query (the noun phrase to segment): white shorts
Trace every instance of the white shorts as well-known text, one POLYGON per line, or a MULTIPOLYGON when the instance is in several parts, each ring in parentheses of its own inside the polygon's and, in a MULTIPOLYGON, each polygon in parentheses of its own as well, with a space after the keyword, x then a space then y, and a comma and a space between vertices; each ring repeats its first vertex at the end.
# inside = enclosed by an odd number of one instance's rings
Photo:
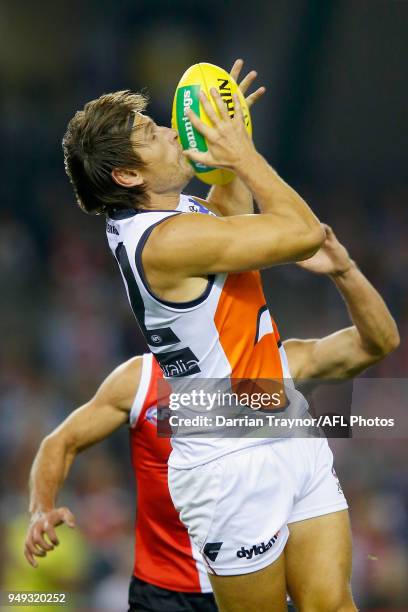
POLYGON ((333 468, 333 456, 326 439, 299 439, 291 438, 251 447, 229 454, 203 465, 182 470, 169 467, 169 489, 175 506, 191 537, 200 550, 210 573, 221 575, 234 575, 250 573, 266 567, 278 558, 284 548, 289 535, 288 524, 310 518, 346 509, 347 503, 333 468))

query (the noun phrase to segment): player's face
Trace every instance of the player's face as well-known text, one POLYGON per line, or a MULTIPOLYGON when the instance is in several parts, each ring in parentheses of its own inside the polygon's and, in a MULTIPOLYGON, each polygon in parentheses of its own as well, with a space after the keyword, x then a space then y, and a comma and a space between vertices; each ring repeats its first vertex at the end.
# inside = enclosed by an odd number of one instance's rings
POLYGON ((132 138, 142 159, 146 163, 146 168, 142 173, 147 185, 153 192, 162 193, 178 188, 182 189, 193 176, 193 170, 190 164, 182 154, 182 149, 179 143, 176 130, 163 126, 159 126, 149 117, 140 113, 136 113, 132 138))

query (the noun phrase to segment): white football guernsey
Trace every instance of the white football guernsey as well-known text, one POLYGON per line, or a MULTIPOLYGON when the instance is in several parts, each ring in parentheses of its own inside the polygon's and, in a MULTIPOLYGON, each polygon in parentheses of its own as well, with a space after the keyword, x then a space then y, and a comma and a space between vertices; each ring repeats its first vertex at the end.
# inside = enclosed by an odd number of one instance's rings
MULTIPOLYGON (((291 388, 290 412, 299 415, 307 410, 307 404, 302 395, 295 390, 291 380, 286 357, 277 328, 267 308, 258 271, 209 275, 207 287, 201 296, 188 302, 178 303, 162 300, 155 296, 147 283, 142 264, 141 253, 151 232, 160 223, 172 216, 195 213, 213 214, 199 202, 186 195, 181 195, 176 210, 151 210, 119 209, 107 218, 106 230, 110 249, 118 262, 130 304, 151 352, 154 354, 167 380, 218 379, 264 379, 285 380, 285 389, 291 388)), ((172 437, 173 450, 168 464, 176 468, 189 468, 202 464, 239 449, 254 445, 273 442, 271 438, 250 437, 234 438, 226 437, 218 438, 208 437, 172 437)))

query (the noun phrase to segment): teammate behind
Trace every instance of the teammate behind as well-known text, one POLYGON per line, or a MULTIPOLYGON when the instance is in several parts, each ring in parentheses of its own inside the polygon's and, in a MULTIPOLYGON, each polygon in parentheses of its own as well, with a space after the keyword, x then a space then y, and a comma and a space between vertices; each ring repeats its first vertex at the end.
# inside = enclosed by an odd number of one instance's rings
MULTIPOLYGON (((68 508, 56 507, 57 496, 78 453, 105 438, 122 425, 130 424, 130 440, 137 487, 137 509, 134 569, 129 592, 129 609, 156 612, 168 608, 169 604, 181 607, 185 603, 200 612, 217 610, 202 557, 191 541, 172 504, 167 485, 167 462, 171 449, 169 439, 157 437, 155 416, 157 380, 163 376, 152 354, 141 357, 135 357, 117 368, 108 376, 92 399, 74 412, 55 430, 43 440, 34 462, 31 474, 30 522, 25 543, 25 556, 32 567, 37 565, 35 557, 43 557, 59 543, 54 527, 64 522, 73 528, 76 520, 68 508)), ((299 265, 310 271, 330 276, 344 299, 353 322, 352 326, 320 339, 308 340, 289 339, 283 343, 288 356, 289 366, 294 378, 342 379, 354 376, 382 358, 399 344, 398 334, 395 323, 380 296, 349 257, 345 248, 339 243, 331 229, 326 226, 326 240, 317 255, 299 265)))

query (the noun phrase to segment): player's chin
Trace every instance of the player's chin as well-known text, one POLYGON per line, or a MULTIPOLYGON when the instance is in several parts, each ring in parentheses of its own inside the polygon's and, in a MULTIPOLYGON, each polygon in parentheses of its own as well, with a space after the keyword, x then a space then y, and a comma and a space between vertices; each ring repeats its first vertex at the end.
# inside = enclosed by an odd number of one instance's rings
POLYGON ((192 178, 194 175, 194 170, 192 166, 188 160, 184 155, 181 155, 180 162, 180 166, 182 167, 185 174, 187 178, 192 178))

